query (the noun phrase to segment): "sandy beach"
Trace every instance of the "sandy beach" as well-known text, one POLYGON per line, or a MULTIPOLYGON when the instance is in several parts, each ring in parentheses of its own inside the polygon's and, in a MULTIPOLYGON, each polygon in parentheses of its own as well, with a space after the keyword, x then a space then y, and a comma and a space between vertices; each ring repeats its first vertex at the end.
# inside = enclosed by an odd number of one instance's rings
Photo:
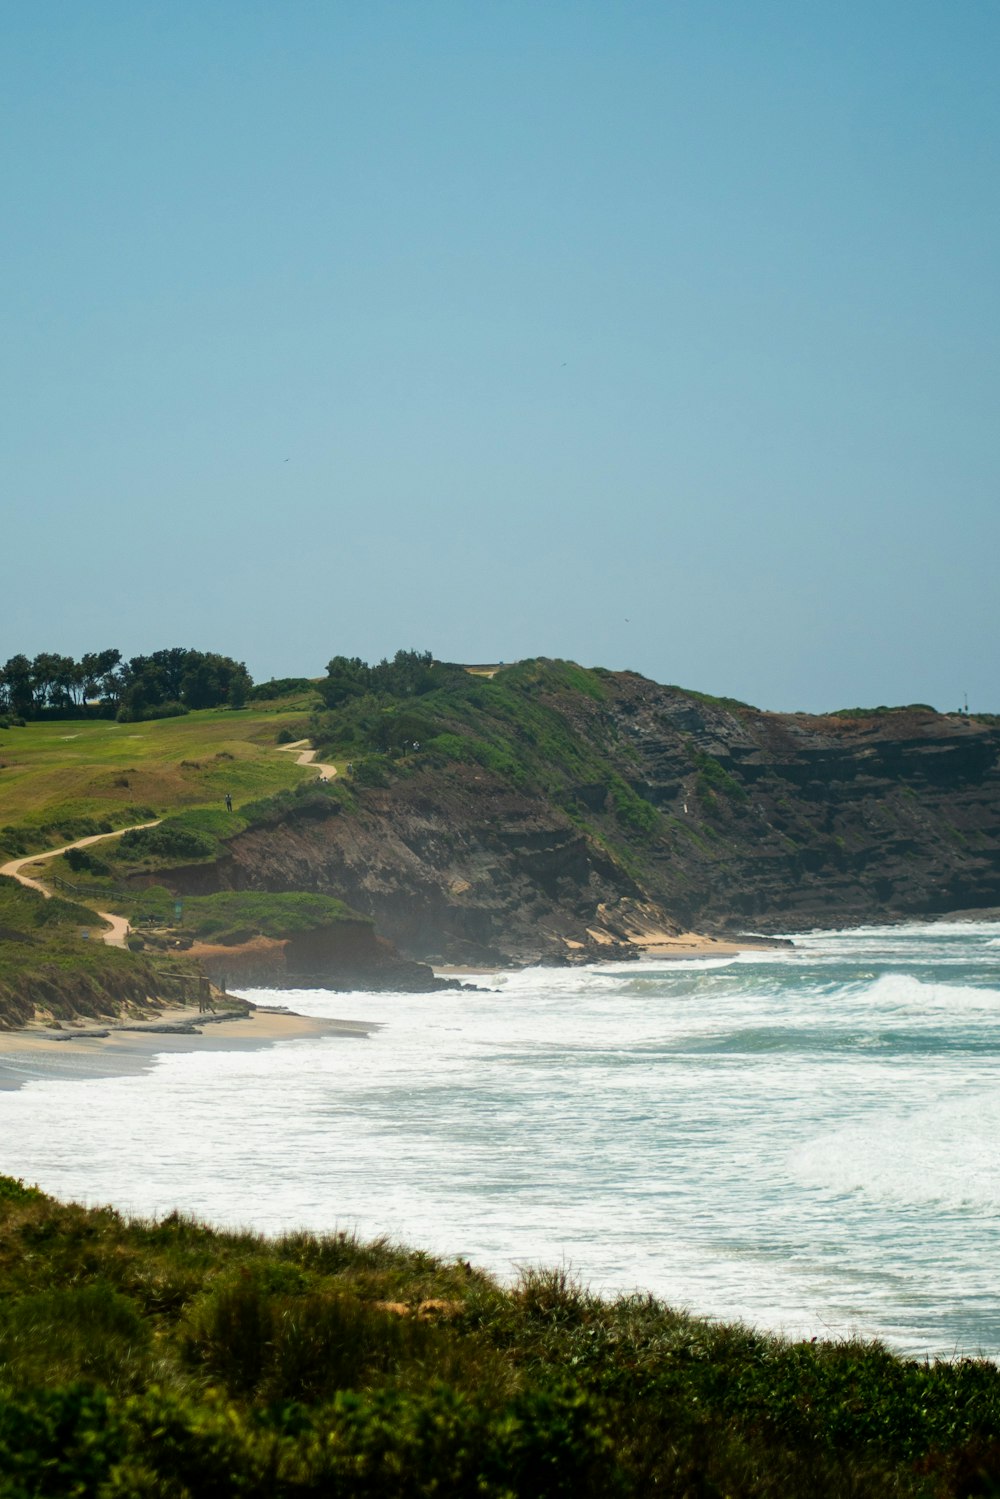
POLYGON ((686 932, 673 935, 662 933, 650 933, 632 938, 635 946, 641 948, 644 955, 659 958, 716 958, 736 956, 744 952, 771 949, 785 944, 775 939, 755 939, 751 937, 731 939, 716 938, 693 932, 686 932))
POLYGON ((199 1015, 190 1008, 167 1009, 152 1019, 99 1024, 89 1023, 56 1031, 38 1026, 0 1034, 0 1091, 15 1089, 31 1081, 84 1079, 132 1075, 148 1070, 160 1054, 189 1050, 234 1051, 257 1048, 280 1041, 327 1036, 362 1040, 379 1027, 376 1023, 334 1019, 316 1019, 288 1012, 257 1009, 232 1019, 222 1015, 199 1015))
MULTIPOLYGON (((748 952, 768 950, 793 945, 785 939, 745 937, 731 939, 717 938, 694 932, 685 932, 676 934, 654 931, 630 935, 630 945, 640 951, 640 956, 664 960, 729 958, 748 952)), ((434 964, 434 974, 444 977, 461 978, 488 977, 504 971, 503 966, 448 965, 434 964)), ((565 939, 568 951, 582 951, 584 944, 565 939)), ((609 939, 601 943, 611 949, 616 945, 609 939)), ((596 960, 588 955, 588 963, 596 960)), ((609 950, 609 957, 616 955, 609 950)))

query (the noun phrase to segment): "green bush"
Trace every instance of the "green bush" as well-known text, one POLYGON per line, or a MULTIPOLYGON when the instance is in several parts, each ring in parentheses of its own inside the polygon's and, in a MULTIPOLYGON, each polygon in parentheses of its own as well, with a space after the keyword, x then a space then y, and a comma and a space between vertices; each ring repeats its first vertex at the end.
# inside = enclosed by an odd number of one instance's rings
POLYGON ((711 800, 716 795, 724 795, 732 801, 741 804, 748 800, 748 793, 741 783, 726 770, 717 759, 706 753, 697 751, 692 754, 692 759, 697 769, 697 788, 704 799, 711 800))
POLYGON ((235 1395, 257 1394, 269 1401, 329 1398, 339 1390, 358 1387, 398 1367, 403 1358, 421 1360, 442 1331, 431 1324, 397 1316, 343 1294, 289 1294, 273 1287, 273 1279, 241 1267, 235 1278, 214 1287, 210 1295, 192 1311, 184 1343, 188 1360, 205 1368, 235 1395))
POLYGON ((302 677, 287 677, 258 683, 249 689, 246 694, 247 701, 252 702, 270 701, 293 696, 299 696, 306 693, 317 693, 317 684, 313 680, 302 677))
POLYGON ((149 862, 182 860, 187 861, 214 857, 217 847, 216 839, 205 833, 166 822, 154 827, 129 831, 122 835, 118 845, 121 857, 127 860, 149 862))
POLYGON ((86 848, 68 848, 64 857, 69 867, 75 872, 84 872, 96 875, 106 875, 111 871, 108 863, 86 848))
POLYGON ((422 743, 422 747, 428 754, 439 757, 447 761, 466 761, 469 757, 467 747, 468 741, 463 736, 453 733, 446 732, 435 735, 422 743))
POLYGON ((619 776, 611 776, 609 780, 609 792, 616 818, 621 825, 632 832, 647 836, 657 831, 660 825, 660 816, 654 807, 631 788, 619 776))
POLYGON ((191 710, 180 701, 167 701, 162 703, 139 706, 121 706, 116 715, 116 720, 121 723, 130 723, 166 719, 185 715, 191 710))
POLYGON ((106 1391, 76 1385, 54 1390, 34 1389, 18 1396, 0 1397, 0 1495, 5 1499, 39 1499, 67 1495, 96 1495, 114 1466, 126 1456, 127 1439, 114 1402, 106 1391))
POLYGON ((389 785, 388 763, 383 756, 370 755, 352 762, 351 776, 356 783, 362 786, 383 788, 389 785))
POLYGON ((85 1378, 113 1389, 128 1388, 147 1375, 150 1328, 135 1305, 103 1282, 75 1288, 44 1291, 0 1304, 0 1385, 21 1389, 48 1380, 63 1383, 85 1378))
POLYGON ((0 1202, 12 1203, 19 1203, 40 1202, 44 1200, 44 1194, 37 1187, 26 1185, 23 1180, 0 1175, 0 1202))

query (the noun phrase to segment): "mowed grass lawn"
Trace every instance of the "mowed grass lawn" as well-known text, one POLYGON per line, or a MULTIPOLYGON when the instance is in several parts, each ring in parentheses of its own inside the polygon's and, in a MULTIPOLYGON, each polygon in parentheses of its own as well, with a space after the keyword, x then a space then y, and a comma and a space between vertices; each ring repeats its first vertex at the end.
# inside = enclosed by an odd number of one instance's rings
POLYGON ((198 711, 178 718, 136 723, 70 720, 41 722, 0 730, 0 827, 39 828, 78 817, 105 820, 117 828, 129 824, 138 808, 140 819, 186 808, 221 804, 228 792, 236 805, 291 787, 316 773, 296 764, 294 754, 279 753, 276 738, 283 728, 302 738, 309 732, 303 711, 221 710, 198 711))

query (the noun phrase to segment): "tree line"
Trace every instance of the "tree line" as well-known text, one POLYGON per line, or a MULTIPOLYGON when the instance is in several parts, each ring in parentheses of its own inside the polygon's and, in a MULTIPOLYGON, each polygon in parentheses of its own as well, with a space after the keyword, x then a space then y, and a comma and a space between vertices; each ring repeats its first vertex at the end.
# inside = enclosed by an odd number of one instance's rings
POLYGON ((366 696, 404 698, 421 696, 448 683, 467 681, 464 668, 435 660, 430 651, 398 650, 391 661, 384 659, 372 667, 358 657, 334 656, 328 664, 326 678, 316 683, 316 689, 328 708, 338 708, 351 701, 366 696))
POLYGON ((217 653, 177 647, 125 659, 117 648, 87 653, 79 659, 45 651, 30 659, 22 653, 11 657, 0 669, 0 713, 27 720, 48 717, 114 717, 124 721, 171 716, 191 710, 227 706, 240 709, 245 703, 254 683, 244 663, 217 653))

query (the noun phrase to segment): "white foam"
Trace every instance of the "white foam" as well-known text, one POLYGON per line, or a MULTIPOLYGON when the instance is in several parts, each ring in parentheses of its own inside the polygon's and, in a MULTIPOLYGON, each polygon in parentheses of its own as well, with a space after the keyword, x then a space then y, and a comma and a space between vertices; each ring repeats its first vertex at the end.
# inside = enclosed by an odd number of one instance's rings
POLYGON ((776 951, 713 964, 643 962, 578 970, 531 969, 482 979, 493 992, 407 996, 273 993, 257 997, 309 1013, 381 1022, 369 1040, 296 1040, 255 1051, 170 1054, 145 1075, 82 1081, 51 1079, 0 1096, 0 1168, 65 1196, 152 1214, 179 1207, 218 1222, 272 1231, 298 1227, 384 1233, 512 1275, 518 1263, 566 1263, 605 1291, 642 1286, 692 1309, 807 1334, 861 1329, 915 1351, 1000 1350, 1000 1306, 982 1271, 998 1245, 1000 1189, 993 1148, 999 1129, 996 959, 983 956, 993 935, 933 927, 885 934, 821 934, 793 954, 776 951), (73 1117, 74 1145, 66 1148, 66 1119, 73 1117))

